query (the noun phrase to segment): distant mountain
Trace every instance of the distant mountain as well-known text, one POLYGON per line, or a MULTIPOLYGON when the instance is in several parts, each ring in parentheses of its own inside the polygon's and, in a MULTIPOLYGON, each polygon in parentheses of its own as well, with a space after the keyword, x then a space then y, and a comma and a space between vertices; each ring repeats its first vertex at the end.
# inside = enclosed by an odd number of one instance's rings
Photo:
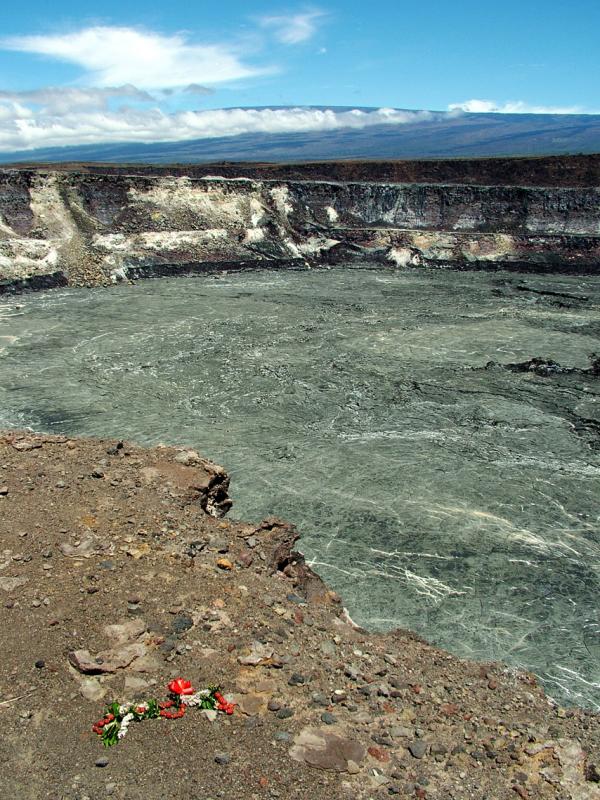
POLYGON ((390 124, 375 125, 359 129, 342 128, 330 131, 275 134, 247 134, 218 138, 155 143, 133 143, 88 145, 49 148, 0 154, 0 163, 21 162, 64 162, 195 163, 217 161, 287 161, 362 159, 445 158, 459 157, 555 155, 579 153, 600 153, 600 115, 582 115, 465 113, 457 115, 435 115, 434 119, 394 125, 390 124))

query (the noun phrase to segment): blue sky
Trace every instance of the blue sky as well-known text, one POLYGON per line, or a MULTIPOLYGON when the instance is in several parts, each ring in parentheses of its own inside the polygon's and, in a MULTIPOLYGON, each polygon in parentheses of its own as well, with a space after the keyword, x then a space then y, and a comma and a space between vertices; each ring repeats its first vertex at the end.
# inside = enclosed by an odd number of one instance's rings
POLYGON ((464 0, 390 1, 327 0, 317 4, 230 1, 197 3, 107 0, 100 6, 81 0, 55 0, 50 11, 46 0, 11 5, 0 30, 0 151, 47 145, 134 140, 151 141, 231 134, 256 130, 303 130, 388 122, 395 125, 413 117, 392 113, 391 108, 433 110, 599 112, 600 0, 509 0, 494 4, 464 0), (317 112, 217 112, 222 108, 275 106, 375 106, 389 111, 353 115, 317 112))

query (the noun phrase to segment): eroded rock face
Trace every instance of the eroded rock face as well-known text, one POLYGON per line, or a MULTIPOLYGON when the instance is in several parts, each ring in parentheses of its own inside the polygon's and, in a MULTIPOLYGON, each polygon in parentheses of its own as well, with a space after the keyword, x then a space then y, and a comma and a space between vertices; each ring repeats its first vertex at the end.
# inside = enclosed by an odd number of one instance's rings
POLYGON ((374 261, 396 268, 427 266, 463 268, 485 267, 594 272, 600 257, 600 189, 592 187, 495 186, 251 179, 202 176, 91 174, 69 172, 0 170, 0 289, 43 288, 49 285, 94 285, 153 275, 170 275, 215 269, 295 267, 352 260, 374 261))

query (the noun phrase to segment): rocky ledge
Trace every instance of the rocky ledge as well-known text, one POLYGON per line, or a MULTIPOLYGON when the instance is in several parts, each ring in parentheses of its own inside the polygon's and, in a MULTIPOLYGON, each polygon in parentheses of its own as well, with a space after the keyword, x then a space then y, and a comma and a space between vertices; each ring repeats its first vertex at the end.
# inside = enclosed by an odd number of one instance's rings
POLYGON ((600 718, 583 710, 559 708, 546 698, 532 675, 512 672, 502 665, 462 661, 403 630, 374 635, 353 626, 340 601, 307 566, 295 546, 298 535, 293 526, 275 518, 251 525, 222 519, 230 504, 226 472, 192 451, 163 447, 144 449, 126 443, 7 432, 0 436, 0 621, 4 653, 0 663, 1 766, 3 791, 15 800, 46 798, 89 800, 106 796, 131 800, 169 798, 312 798, 463 798, 586 800, 600 797, 600 718), (106 753, 90 728, 109 702, 164 696, 165 683, 180 675, 197 685, 220 684, 238 703, 234 715, 211 720, 191 714, 179 721, 156 720, 132 726, 128 737, 106 753))

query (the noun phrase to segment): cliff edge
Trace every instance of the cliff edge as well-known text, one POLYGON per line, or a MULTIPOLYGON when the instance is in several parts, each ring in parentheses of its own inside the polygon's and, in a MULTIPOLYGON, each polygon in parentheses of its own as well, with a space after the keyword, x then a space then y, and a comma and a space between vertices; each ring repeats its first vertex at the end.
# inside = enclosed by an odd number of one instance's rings
POLYGON ((0 170, 0 292, 64 285, 99 285, 147 276, 249 268, 307 267, 330 264, 371 263, 399 268, 500 269, 587 273, 596 273, 600 259, 600 194, 595 157, 551 160, 505 160, 482 162, 478 180, 473 162, 393 162, 389 164, 289 165, 213 165, 213 174, 208 167, 168 168, 74 166, 70 168, 8 168, 0 170))
POLYGON ((546 699, 532 675, 511 672, 500 664, 479 664, 458 659, 401 630, 383 635, 357 629, 345 614, 340 599, 313 574, 295 548, 297 534, 293 526, 274 518, 255 525, 223 520, 230 505, 227 473, 193 451, 163 447, 143 449, 125 442, 74 439, 12 431, 0 434, 0 623, 3 633, 3 656, 0 662, 0 697, 2 789, 15 800, 54 798, 238 798, 380 798, 394 796, 438 800, 471 798, 592 800, 600 797, 600 724, 597 716, 580 709, 562 709, 546 699), (234 714, 211 721, 200 713, 172 721, 159 719, 133 725, 127 737, 107 752, 91 728, 109 702, 164 697, 166 683, 180 675, 198 685, 221 684, 237 704, 234 714))

